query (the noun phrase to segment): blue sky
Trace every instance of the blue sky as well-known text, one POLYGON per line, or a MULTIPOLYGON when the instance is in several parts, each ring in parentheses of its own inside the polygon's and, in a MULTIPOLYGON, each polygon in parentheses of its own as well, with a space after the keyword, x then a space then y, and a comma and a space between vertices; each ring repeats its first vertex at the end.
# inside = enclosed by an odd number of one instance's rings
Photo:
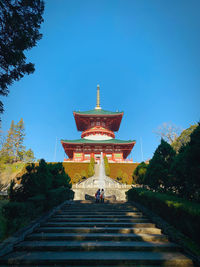
POLYGON ((44 158, 48 161, 63 161, 64 153, 59 139, 79 139, 82 132, 77 132, 75 122, 72 114, 73 110, 86 110, 93 109, 96 104, 96 85, 100 83, 101 105, 103 109, 114 111, 124 111, 124 115, 119 132, 115 134, 118 139, 136 139, 136 144, 131 155, 138 162, 142 160, 140 140, 142 140, 144 159, 151 158, 159 142, 154 132, 158 126, 165 122, 170 122, 181 127, 186 128, 200 120, 200 33, 200 0, 194 0, 104 0, 48 0, 45 7, 44 22, 42 26, 43 37, 34 48, 27 52, 27 59, 35 64, 36 71, 32 74, 13 84, 10 88, 10 93, 8 97, 1 98, 5 106, 5 111, 2 117, 2 127, 4 131, 8 130, 12 119, 17 123, 22 116, 25 122, 26 134, 25 146, 33 148, 36 158, 44 158), (55 156, 55 146, 57 139, 57 147, 55 156))

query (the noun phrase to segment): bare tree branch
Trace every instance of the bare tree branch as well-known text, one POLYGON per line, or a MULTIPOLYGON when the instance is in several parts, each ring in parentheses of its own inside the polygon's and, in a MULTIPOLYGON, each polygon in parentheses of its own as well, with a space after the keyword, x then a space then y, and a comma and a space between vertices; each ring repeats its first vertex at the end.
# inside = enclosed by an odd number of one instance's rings
POLYGON ((183 129, 180 127, 168 122, 164 122, 162 125, 158 126, 158 127, 154 132, 157 136, 163 139, 169 143, 170 144, 172 144, 178 137, 179 136, 183 129))

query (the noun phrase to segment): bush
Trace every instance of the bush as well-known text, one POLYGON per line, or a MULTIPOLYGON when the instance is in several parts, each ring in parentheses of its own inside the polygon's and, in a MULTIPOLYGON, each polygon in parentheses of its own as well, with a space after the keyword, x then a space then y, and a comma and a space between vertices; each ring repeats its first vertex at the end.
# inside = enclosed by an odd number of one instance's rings
POLYGON ((200 156, 199 158, 200 152, 200 124, 198 124, 198 125, 192 133, 190 137, 190 141, 185 145, 187 146, 182 146, 179 153, 176 157, 171 169, 174 180, 174 182, 177 192, 182 195, 186 195, 188 199, 200 201, 200 156))
POLYGON ((14 181, 11 182, 9 192, 10 203, 4 206, 3 211, 3 215, 7 223, 7 232, 8 234, 17 230, 28 223, 34 218, 39 215, 44 211, 48 210, 64 201, 69 199, 73 199, 73 191, 69 188, 71 188, 70 177, 66 174, 63 166, 61 163, 53 164, 47 164, 44 160, 40 160, 38 167, 33 164, 26 166, 27 172, 20 178, 21 184, 16 186, 14 181))
POLYGON ((52 175, 53 179, 52 180, 52 187, 54 188, 58 188, 63 186, 67 188, 71 188, 71 180, 68 174, 64 172, 66 171, 65 170, 62 164, 63 163, 58 163, 54 164, 48 164, 48 166, 49 170, 52 175))
POLYGON ((59 187, 61 188, 54 189, 49 191, 47 195, 46 204, 46 209, 51 209, 51 208, 60 204, 66 200, 68 200, 73 199, 74 193, 70 189, 63 187, 59 187))
POLYGON ((31 219, 38 215, 37 210, 32 203, 28 202, 27 203, 19 202, 10 202, 4 206, 2 211, 2 215, 3 215, 6 221, 6 235, 12 234, 22 227, 29 223, 31 219))
POLYGON ((129 201, 136 201, 151 209, 153 211, 162 217, 171 224, 173 225, 183 233, 192 239, 200 245, 199 235, 200 237, 200 204, 195 203, 178 197, 174 195, 163 193, 153 192, 149 190, 140 188, 131 188, 127 193, 127 197, 129 201))
POLYGON ((144 184, 144 180, 148 165, 144 162, 141 162, 136 168, 133 173, 133 183, 136 184, 144 184))
POLYGON ((176 153, 173 149, 167 142, 162 139, 161 138, 161 143, 156 150, 147 168, 147 170, 144 179, 144 183, 153 189, 157 189, 161 188, 164 190, 168 190, 172 185, 171 175, 170 170, 171 167, 176 154, 176 153))
POLYGON ((52 164, 47 164, 44 159, 40 160, 38 167, 33 164, 26 166, 27 172, 20 178, 21 182, 19 186, 15 186, 14 182, 11 183, 9 191, 9 196, 11 201, 24 202, 30 198, 40 195, 47 195, 50 190, 58 188, 63 187, 70 189, 71 187, 71 182, 70 177, 66 174, 62 163, 52 164))
POLYGON ((36 209, 40 209, 38 210, 42 211, 46 208, 44 208, 46 200, 46 196, 43 194, 39 195, 37 195, 33 197, 28 198, 28 202, 32 203, 36 209))

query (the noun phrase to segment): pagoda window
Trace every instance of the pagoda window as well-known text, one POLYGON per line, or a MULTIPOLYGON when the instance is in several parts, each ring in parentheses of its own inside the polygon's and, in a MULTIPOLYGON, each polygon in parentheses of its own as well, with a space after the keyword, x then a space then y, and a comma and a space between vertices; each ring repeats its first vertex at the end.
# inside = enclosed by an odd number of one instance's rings
POLYGON ((100 121, 96 122, 96 126, 100 126, 100 122, 98 122, 100 121))

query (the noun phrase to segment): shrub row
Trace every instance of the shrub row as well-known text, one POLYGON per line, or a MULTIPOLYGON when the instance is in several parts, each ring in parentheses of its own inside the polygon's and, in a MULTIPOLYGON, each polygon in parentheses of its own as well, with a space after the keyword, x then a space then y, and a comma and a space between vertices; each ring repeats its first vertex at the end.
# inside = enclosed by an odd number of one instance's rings
POLYGON ((15 232, 22 227, 26 225, 33 219, 40 215, 44 212, 49 210, 54 207, 69 199, 73 199, 73 191, 69 189, 64 187, 59 187, 61 188, 54 189, 49 191, 46 195, 42 194, 31 197, 25 202, 17 202, 17 201, 6 203, 8 204, 4 205, 2 213, 6 221, 6 236, 7 236, 15 232))
POLYGON ((194 240, 198 244, 200 244, 199 235, 200 237, 200 204, 189 201, 170 194, 154 192, 146 189, 140 188, 132 188, 126 193, 129 201, 136 201, 151 209, 151 210, 159 215, 163 218, 168 222, 173 225, 183 233, 187 236, 194 240))
POLYGON ((26 167, 26 172, 22 176, 18 178, 21 184, 16 186, 15 181, 11 181, 9 192, 9 198, 10 202, 4 206, 2 213, 7 223, 6 235, 9 235, 30 222, 34 218, 46 211, 68 199, 73 199, 73 192, 71 189, 71 182, 70 177, 66 174, 62 163, 48 164, 42 158, 38 165, 31 164, 26 167))

